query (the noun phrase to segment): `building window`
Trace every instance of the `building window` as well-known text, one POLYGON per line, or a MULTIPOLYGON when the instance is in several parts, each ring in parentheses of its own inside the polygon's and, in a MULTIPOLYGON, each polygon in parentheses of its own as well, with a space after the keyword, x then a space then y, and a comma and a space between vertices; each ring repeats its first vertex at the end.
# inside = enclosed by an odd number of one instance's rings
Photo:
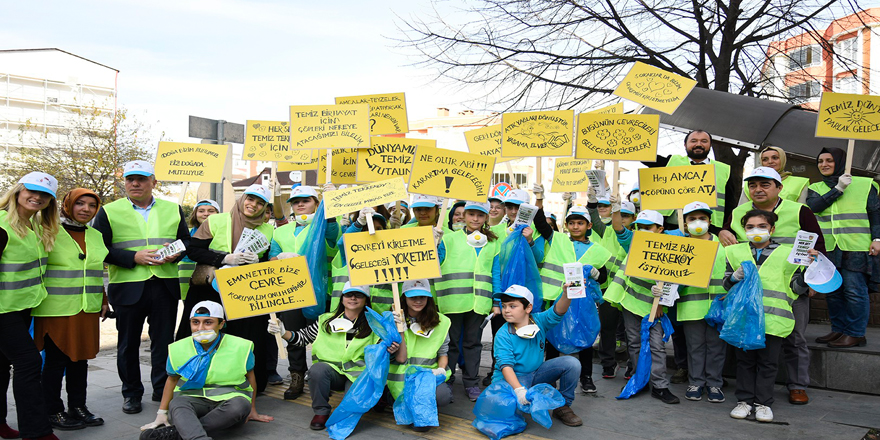
POLYGON ((853 37, 837 41, 834 45, 834 62, 835 72, 848 71, 858 68, 859 62, 859 56, 858 52, 859 46, 857 37, 853 37))
POLYGON ((818 64, 821 60, 821 49, 815 45, 799 48, 789 54, 789 69, 793 71, 802 69, 803 68, 814 64, 818 64))
POLYGON ((860 94, 859 85, 860 85, 857 77, 851 75, 842 77, 835 80, 834 85, 834 92, 840 93, 855 94, 860 94))
POLYGON ((818 99, 821 93, 821 88, 818 81, 810 81, 795 85, 789 87, 789 99, 791 102, 796 104, 810 101, 818 99))
POLYGON ((493 173, 492 179, 493 185, 502 182, 506 182, 518 187, 523 188, 526 186, 528 176, 524 173, 514 173, 513 176, 516 181, 515 183, 510 180, 510 175, 507 173, 493 173))

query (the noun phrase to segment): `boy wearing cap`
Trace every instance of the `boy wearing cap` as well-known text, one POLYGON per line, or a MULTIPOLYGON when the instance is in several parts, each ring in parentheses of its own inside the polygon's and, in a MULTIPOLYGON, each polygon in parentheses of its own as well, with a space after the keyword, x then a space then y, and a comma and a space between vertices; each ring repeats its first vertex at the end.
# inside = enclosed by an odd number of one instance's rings
MULTIPOLYGON (((702 399, 702 394, 706 392, 710 403, 720 403, 726 400, 721 389, 723 381, 722 374, 728 344, 719 338, 719 329, 712 328, 704 319, 715 297, 726 294, 722 282, 725 274, 726 260, 723 248, 718 248, 708 288, 702 288, 690 286, 681 286, 679 290, 680 297, 675 304, 676 320, 680 323, 686 342, 688 381, 689 385, 684 397, 689 400, 698 401, 702 399)), ((697 239, 718 241, 717 237, 709 231, 712 211, 708 205, 702 202, 692 202, 683 208, 683 215, 689 237, 697 239)))
POLYGON ((565 400, 565 406, 554 409, 553 415, 568 426, 582 426, 582 421, 571 409, 581 369, 580 362, 569 356, 562 356, 544 361, 544 350, 547 333, 560 323, 571 302, 567 295, 561 295, 552 308, 543 312, 532 314, 533 304, 533 293, 521 285, 513 285, 497 296, 502 305, 502 315, 506 322, 495 336, 493 347, 493 353, 496 360, 493 382, 506 381, 513 389, 520 404, 528 405, 525 385, 533 386, 541 383, 554 384, 559 381, 559 390, 565 400))
MULTIPOLYGON (((781 348, 784 340, 795 328, 795 320, 791 307, 792 302, 800 295, 806 294, 808 289, 799 266, 790 263, 787 258, 793 245, 776 243, 772 237, 778 217, 772 212, 752 209, 743 215, 741 224, 750 242, 724 247, 727 263, 723 287, 729 291, 744 278, 743 261, 751 261, 757 268, 763 290, 762 300, 766 335, 764 348, 746 351, 735 347, 737 357, 736 396, 739 404, 729 413, 732 418, 745 419, 755 406, 755 418, 760 422, 770 422, 774 419, 771 407, 774 401, 773 392, 781 348)), ((815 256, 819 252, 811 249, 808 254, 815 256)))
POLYGON ((118 332, 118 373, 122 383, 121 391, 124 398, 123 411, 128 414, 140 413, 144 389, 141 379, 139 357, 140 340, 145 320, 149 323, 149 331, 151 342, 151 364, 152 400, 159 401, 166 382, 165 363, 168 345, 173 341, 178 301, 180 297, 179 277, 176 263, 182 258, 181 253, 161 259, 157 252, 165 245, 180 239, 187 249, 190 245, 190 236, 182 209, 176 203, 154 198, 152 193, 156 183, 152 164, 146 161, 137 160, 125 163, 123 175, 127 198, 120 199, 101 207, 95 219, 94 228, 101 232, 109 253, 105 260, 109 267, 108 300, 117 314, 116 325, 118 332))
POLYGON ((207 438, 207 431, 216 431, 243 424, 250 420, 265 422, 273 421, 274 417, 258 414, 255 405, 256 380, 253 369, 254 365, 253 342, 221 332, 225 324, 223 308, 217 302, 203 301, 195 305, 190 315, 191 338, 182 339, 169 345, 166 369, 168 376, 155 421, 141 427, 140 440, 160 440, 180 438, 186 440, 207 438))

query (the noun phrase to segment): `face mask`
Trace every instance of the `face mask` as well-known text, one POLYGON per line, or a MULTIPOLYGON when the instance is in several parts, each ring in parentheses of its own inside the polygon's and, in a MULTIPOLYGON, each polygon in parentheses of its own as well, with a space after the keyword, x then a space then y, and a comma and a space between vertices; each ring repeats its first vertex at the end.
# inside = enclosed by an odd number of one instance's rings
POLYGON ((757 244, 762 243, 769 241, 770 237, 770 232, 765 229, 753 229, 745 233, 750 242, 757 244))
POLYGON ((649 229, 638 229, 638 231, 648 233, 654 233, 654 231, 649 229))
POLYGON ((701 220, 696 220, 687 224, 687 228, 689 233, 694 236, 701 236, 708 232, 709 223, 705 221, 701 220))
POLYGON ((487 236, 485 234, 478 232, 473 232, 467 236, 467 243, 471 246, 477 248, 481 248, 487 244, 488 240, 487 236))
POLYGON ((200 330, 193 333, 192 337, 195 342, 205 344, 213 342, 218 336, 217 332, 213 330, 200 330))
POLYGON ((315 214, 299 214, 294 216, 295 220, 298 225, 308 225, 312 222, 314 215, 315 214))
POLYGON ((417 322, 415 322, 410 325, 410 329, 414 334, 418 336, 427 338, 430 337, 434 330, 435 329, 430 329, 426 331, 423 330, 417 322))
POLYGON ((463 229, 466 225, 464 222, 457 222, 452 224, 452 230, 454 231, 458 231, 463 229))
POLYGON ((634 192, 636 193, 631 194, 630 199, 633 204, 638 205, 640 204, 640 193, 638 192, 634 192))
POLYGON ((600 217, 600 221, 605 224, 607 225, 611 223, 612 219, 611 217, 600 217))
POLYGON ((353 323, 344 317, 340 317, 333 320, 329 322, 331 332, 336 333, 342 333, 347 332, 353 328, 353 323))
POLYGON ((536 337, 540 331, 540 327, 535 324, 530 324, 517 329, 516 332, 517 336, 526 339, 531 339, 536 337))

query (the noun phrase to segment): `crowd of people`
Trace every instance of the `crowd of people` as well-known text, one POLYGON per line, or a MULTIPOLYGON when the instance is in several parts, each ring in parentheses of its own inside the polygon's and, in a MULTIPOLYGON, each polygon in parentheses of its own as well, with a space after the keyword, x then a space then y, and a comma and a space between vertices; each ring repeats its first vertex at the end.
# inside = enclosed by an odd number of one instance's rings
POLYGON ((880 280, 880 201, 877 181, 844 173, 845 151, 826 147, 816 158, 822 180, 815 183, 786 171, 786 151, 772 146, 760 151, 760 164, 740 182, 732 181, 729 165, 710 159, 712 135, 698 129, 684 137, 685 154, 662 158, 646 166, 714 165, 718 203, 691 202, 681 212, 684 225, 673 211, 640 210, 638 187, 625 196, 598 197, 591 187, 584 204, 566 192, 566 212, 544 214, 542 185, 491 196, 487 202, 456 201, 441 219, 443 199, 418 194, 410 201, 362 209, 327 221, 324 239, 328 257, 326 313, 311 321, 299 309, 281 313, 279 322, 264 316, 226 321, 219 292, 212 285, 216 269, 298 256, 313 225, 321 194, 314 188, 297 185, 285 203, 267 186, 252 184, 226 213, 213 200, 200 200, 187 220, 180 205, 154 197, 156 181, 151 163, 140 160, 124 164, 123 175, 126 197, 104 205, 96 193, 84 187, 72 190, 56 202, 57 179, 40 171, 25 175, 0 198, 0 354, 7 387, 11 376, 19 430, 8 425, 4 400, 0 438, 56 439, 53 430, 74 430, 105 423, 87 407, 88 361, 99 353, 100 321, 114 317, 118 333, 117 360, 124 414, 141 413, 146 390, 141 379, 139 349, 145 321, 150 339, 150 399, 160 405, 155 421, 142 427, 141 439, 193 439, 252 420, 267 422, 273 418, 257 412, 255 395, 280 382, 274 334, 287 342, 290 380, 284 399, 297 399, 308 387, 314 412, 311 429, 324 429, 331 413, 330 393, 348 388, 366 368, 365 348, 378 341, 365 316, 368 307, 380 312, 392 310, 392 285, 351 286, 342 235, 368 229, 432 227, 442 276, 432 280, 409 280, 401 285, 401 342, 391 344, 386 394, 376 407, 381 410, 404 392, 408 366, 425 367, 438 377, 437 406, 452 404, 456 375, 472 403, 490 383, 509 386, 521 405, 528 405, 527 386, 544 383, 556 385, 565 402, 551 413, 566 426, 580 426, 583 422, 571 407, 577 392, 597 393, 592 361, 596 350, 602 379, 630 378, 637 367, 642 343, 651 348, 650 396, 666 404, 680 403, 668 383, 686 383, 686 400, 725 403, 723 369, 729 350, 719 331, 704 320, 714 298, 723 297, 744 279, 744 262, 755 264, 762 285, 766 344, 756 351, 734 348, 736 369, 735 402, 730 417, 773 421, 774 385, 782 352, 790 404, 808 404, 810 354, 804 332, 809 319, 809 298, 816 293, 804 279, 804 268, 787 261, 798 230, 819 236, 809 256, 825 255, 842 275, 842 287, 826 295, 832 331, 815 341, 837 348, 864 346, 869 310, 868 289, 880 280), (671 320, 676 372, 668 378, 663 327, 652 326, 647 341, 641 341, 641 323, 662 291, 661 283, 624 275, 635 230, 720 242, 708 288, 681 286, 676 304, 657 311, 671 320), (545 340, 570 307, 562 265, 579 262, 589 269, 584 273, 600 285, 604 299, 597 311, 601 327, 597 344, 569 357, 545 340), (501 248, 512 232, 523 235, 541 279, 540 293, 518 284, 503 285, 508 264, 501 248), (259 253, 235 251, 244 231, 262 234, 271 246, 259 253), (489 322, 494 338, 492 364, 481 381, 481 334, 489 322), (539 208, 531 226, 511 228, 521 205, 533 203, 539 208), (169 256, 159 250, 179 239, 187 250, 169 256), (629 358, 621 369, 617 355, 625 350, 629 358), (63 376, 66 380, 67 406, 60 395, 63 376), (105 265, 110 282, 104 287, 105 265), (311 366, 305 357, 311 346, 311 366))

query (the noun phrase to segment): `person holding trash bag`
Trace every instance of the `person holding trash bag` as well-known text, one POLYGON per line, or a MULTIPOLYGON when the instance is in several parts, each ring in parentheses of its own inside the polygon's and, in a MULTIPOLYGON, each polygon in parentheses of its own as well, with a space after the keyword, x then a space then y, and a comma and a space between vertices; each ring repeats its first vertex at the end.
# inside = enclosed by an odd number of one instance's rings
MULTIPOLYGON (((680 298, 676 301, 677 309, 677 320, 681 323, 687 346, 688 380, 689 384, 685 396, 687 400, 700 401, 705 391, 709 402, 720 403, 726 400, 721 388, 723 383, 722 372, 728 345, 719 337, 719 330, 709 326, 705 319, 713 300, 717 297, 727 294, 722 285, 725 273, 726 261, 724 250, 718 247, 708 288, 684 286, 679 290, 680 298)), ((717 237, 708 231, 712 212, 709 206, 702 202, 692 202, 685 206, 682 212, 689 237, 697 239, 718 241, 717 237)))
MULTIPOLYGON (((191 302, 187 302, 187 297, 193 273, 197 264, 186 255, 178 265, 178 272, 180 285, 181 297, 183 304, 182 318, 177 331, 176 339, 181 339, 189 336, 189 325, 185 317, 189 315, 193 305, 199 301, 191 302)), ((208 199, 202 199, 197 202, 187 222, 190 227, 190 236, 192 236, 207 219, 211 215, 220 213, 219 205, 216 201, 208 199)))
MULTIPOLYGON (((280 254, 285 253, 299 254, 302 248, 309 231, 312 227, 312 221, 319 204, 318 194, 313 188, 301 185, 293 188, 290 196, 287 200, 291 207, 291 222, 277 228, 274 232, 269 253, 270 260, 277 259, 280 254)), ((283 395, 285 400, 291 400, 296 398, 304 392, 304 379, 307 368, 306 359, 306 349, 288 344, 287 348, 289 364, 288 368, 291 378, 289 386, 283 395)), ((335 217, 326 219, 325 239, 328 259, 332 259, 337 252, 336 243, 339 233, 339 226, 335 217)), ((301 309, 279 313, 279 317, 290 330, 296 331, 308 326, 312 321, 306 319, 301 309)), ((324 184, 323 192, 336 190, 332 183, 324 184)), ((316 299, 323 304, 324 298, 316 299)))
MULTIPOLYGON (((611 252, 599 244, 591 242, 587 233, 591 227, 591 216, 583 206, 574 206, 568 213, 565 220, 570 236, 557 232, 553 234, 543 261, 538 264, 541 277, 543 281, 543 296, 545 303, 545 310, 550 309, 558 297, 565 294, 563 287, 565 276, 563 269, 564 264, 577 262, 586 265, 593 266, 589 276, 601 284, 607 280, 608 272, 605 266, 612 257, 611 252)), ((593 349, 589 347, 577 353, 581 363, 581 388, 584 393, 596 393, 596 387, 592 379, 592 367, 593 349)), ((559 356, 559 350, 549 343, 546 348, 546 359, 551 359, 559 356)))
MULTIPOLYGON (((425 279, 404 281, 402 288, 404 298, 401 305, 406 330, 401 333, 402 341, 395 357, 391 361, 387 382, 387 386, 396 401, 404 391, 405 373, 410 366, 418 366, 431 370, 435 376, 449 377, 448 356, 450 341, 449 335, 450 319, 439 313, 431 294, 429 281, 425 279)), ((438 407, 445 406, 452 402, 452 395, 450 387, 441 385, 436 388, 436 402, 438 407)), ((427 432, 429 427, 413 427, 418 432, 427 432)))
POLYGON ((33 172, 24 176, 0 198, 0 297, 0 328, 2 332, 0 339, 0 379, 3 383, 2 417, 0 417, 0 435, 4 438, 23 438, 57 440, 49 421, 41 385, 41 357, 29 332, 31 320, 31 310, 39 305, 47 296, 47 290, 42 281, 46 273, 48 252, 54 249, 59 228, 59 219, 56 199, 57 181, 53 176, 40 172, 33 172), (10 378, 10 367, 14 368, 13 393, 20 432, 11 428, 6 421, 7 410, 6 391, 10 378))
POLYGON ((34 341, 39 351, 45 350, 45 361, 42 374, 43 392, 51 424, 57 429, 69 430, 102 425, 104 420, 91 413, 86 406, 86 394, 88 370, 88 360, 96 357, 100 348, 100 320, 106 320, 110 311, 103 285, 103 261, 107 254, 101 234, 87 225, 97 213, 101 204, 99 196, 91 190, 78 188, 70 191, 63 199, 61 210, 62 229, 56 237, 55 246, 49 254, 44 282, 48 295, 31 313, 34 318, 34 341), (66 412, 61 397, 62 380, 66 378, 68 405, 66 412))
MULTIPOLYGON (((792 249, 791 245, 777 243, 771 238, 778 218, 773 212, 752 209, 742 217, 741 224, 749 238, 749 242, 724 247, 727 263, 723 286, 729 293, 744 277, 743 262, 749 262, 755 265, 763 292, 762 296, 765 340, 764 348, 745 350, 735 346, 737 358, 736 391, 737 405, 730 413, 731 418, 744 419, 750 414, 754 405, 756 421, 769 423, 774 419, 771 407, 774 401, 773 392, 783 340, 791 333, 796 325, 790 304, 800 295, 807 294, 808 289, 799 266, 789 263, 787 258, 792 249)), ((725 314, 729 323, 731 313, 738 313, 728 305, 725 314)), ((728 302, 733 301, 732 292, 724 300, 728 302)), ((811 249, 810 255, 818 255, 818 251, 811 249)), ((755 286, 744 286, 744 290, 755 286)))
POLYGON ((342 296, 333 312, 322 314, 316 322, 305 328, 294 333, 285 329, 283 324, 269 320, 268 330, 269 334, 279 334, 290 344, 302 347, 312 344, 312 365, 309 371, 309 387, 314 415, 310 423, 311 430, 324 430, 331 413, 329 398, 331 390, 344 391, 347 385, 354 382, 365 367, 365 347, 378 342, 378 338, 373 334, 365 316, 366 307, 370 307, 370 292, 367 287, 351 286, 348 281, 342 290, 342 296))
POLYGON ((256 409, 256 388, 254 342, 228 334, 223 329, 227 324, 221 304, 211 301, 203 301, 194 305, 190 315, 191 337, 174 342, 169 346, 167 364, 168 377, 155 421, 141 427, 140 440, 160 440, 179 439, 186 440, 205 439, 210 431, 218 431, 241 425, 251 420, 269 422, 275 419, 271 416, 259 414, 256 409))
POLYGON ((854 177, 845 173, 846 152, 837 148, 823 148, 817 158, 819 170, 824 179, 809 186, 807 204, 816 214, 825 237, 828 258, 838 269, 843 279, 843 287, 826 295, 832 332, 815 340, 834 348, 847 348, 866 345, 865 333, 870 313, 869 285, 880 282, 880 203, 877 182, 865 177, 854 177))
MULTIPOLYGON (((235 252, 244 229, 250 229, 262 235, 268 244, 272 239, 274 228, 265 222, 264 213, 271 198, 271 191, 263 185, 254 184, 248 187, 229 212, 210 216, 200 227, 193 236, 188 255, 199 264, 195 273, 205 273, 204 278, 194 276, 192 286, 188 295, 195 300, 220 302, 220 293, 212 286, 215 268, 226 266, 240 266, 268 260, 268 249, 256 253, 248 251, 235 252)), ((254 344, 255 367, 254 372, 258 392, 263 392, 268 381, 268 370, 266 366, 266 352, 267 346, 264 319, 261 315, 227 322, 225 327, 226 333, 249 340, 254 344)))
POLYGON ((571 303, 567 295, 561 295, 552 308, 543 312, 532 314, 534 297, 530 290, 520 285, 512 285, 502 293, 495 294, 502 306, 502 315, 506 322, 497 333, 493 345, 493 351, 496 361, 493 383, 505 381, 512 387, 519 403, 523 405, 530 404, 526 398, 527 390, 521 383, 521 379, 533 386, 544 383, 552 385, 559 381, 559 391, 565 400, 564 405, 553 410, 553 416, 568 426, 580 426, 584 423, 574 412, 571 407, 575 397, 575 392, 581 372, 581 366, 579 361, 569 356, 562 356, 544 361, 544 349, 546 341, 546 334, 561 322, 571 303))
MULTIPOLYGON (((343 236, 337 242, 338 251, 331 263, 331 277, 332 287, 329 310, 336 310, 341 301, 345 286, 349 280, 349 274, 343 236)), ((345 230, 344 234, 362 232, 368 230, 367 221, 373 222, 374 230, 386 230, 387 217, 373 208, 367 207, 357 212, 356 220, 345 230)), ((369 286, 371 307, 379 314, 391 310, 393 302, 391 285, 387 283, 369 286)), ((380 206, 381 210, 385 211, 384 206, 380 206)))

